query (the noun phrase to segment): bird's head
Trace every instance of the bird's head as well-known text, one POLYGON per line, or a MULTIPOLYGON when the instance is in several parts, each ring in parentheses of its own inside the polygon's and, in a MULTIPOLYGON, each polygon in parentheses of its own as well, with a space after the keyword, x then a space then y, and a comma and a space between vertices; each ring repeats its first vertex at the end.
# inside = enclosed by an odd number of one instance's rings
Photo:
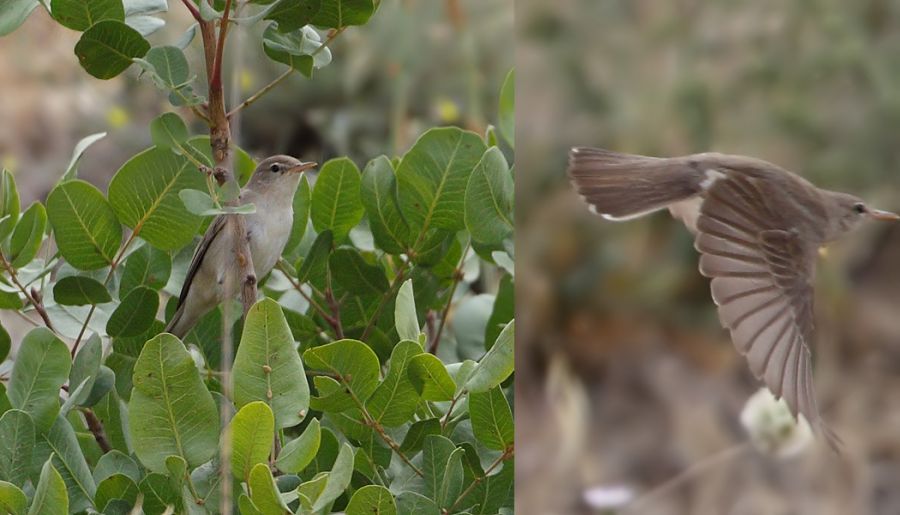
POLYGON ((830 197, 832 204, 830 226, 833 235, 837 236, 855 228, 862 222, 866 220, 895 221, 900 220, 900 215, 887 211, 871 208, 860 198, 852 195, 843 193, 831 192, 830 197))
POLYGON ((317 166, 312 162, 303 162, 293 157, 285 155, 276 155, 265 159, 259 163, 247 184, 247 188, 262 194, 272 191, 282 192, 292 198, 299 182, 302 172, 317 166))

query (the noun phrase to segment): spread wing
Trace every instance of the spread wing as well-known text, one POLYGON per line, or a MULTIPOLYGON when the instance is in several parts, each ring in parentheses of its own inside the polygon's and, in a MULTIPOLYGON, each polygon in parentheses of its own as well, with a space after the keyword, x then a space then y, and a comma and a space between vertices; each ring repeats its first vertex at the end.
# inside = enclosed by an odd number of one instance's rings
POLYGON ((196 248, 186 275, 176 308, 181 307, 187 296, 191 284, 198 271, 211 244, 225 226, 226 217, 219 215, 213 221, 208 228, 203 238, 196 248))
POLYGON ((833 446, 839 441, 823 424, 818 412, 812 380, 811 351, 814 330, 813 287, 817 249, 815 244, 802 239, 790 222, 772 208, 768 200, 779 193, 756 179, 734 173, 716 181, 707 191, 697 223, 696 247, 701 253, 700 272, 711 279, 712 296, 717 305, 720 321, 730 331, 734 346, 745 355, 753 375, 762 379, 775 396, 784 398, 795 417, 801 412, 812 426, 821 430, 833 446))

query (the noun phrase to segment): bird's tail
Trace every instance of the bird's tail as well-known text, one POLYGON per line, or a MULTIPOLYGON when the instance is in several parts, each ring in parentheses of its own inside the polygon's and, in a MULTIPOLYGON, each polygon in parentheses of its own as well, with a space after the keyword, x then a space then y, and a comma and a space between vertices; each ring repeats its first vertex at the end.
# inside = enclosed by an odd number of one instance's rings
POLYGON ((171 319, 164 329, 165 332, 175 335, 180 339, 184 337, 191 327, 184 318, 185 307, 186 303, 182 302, 173 315, 171 319))
POLYGON ((571 150, 569 160, 568 173, 577 191, 591 207, 591 210, 609 220, 620 221, 639 217, 695 196, 701 191, 702 173, 676 159, 658 158, 619 153, 600 149, 578 147, 571 150))

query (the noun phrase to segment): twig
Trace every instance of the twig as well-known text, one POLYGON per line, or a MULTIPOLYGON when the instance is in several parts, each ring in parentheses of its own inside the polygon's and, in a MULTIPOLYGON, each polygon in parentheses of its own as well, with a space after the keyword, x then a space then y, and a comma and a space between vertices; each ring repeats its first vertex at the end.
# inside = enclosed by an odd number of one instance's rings
POLYGON ((198 8, 194 6, 191 0, 182 0, 182 2, 187 8, 190 12, 193 18, 198 22, 203 22, 202 18, 198 8))
MULTIPOLYGON (((227 117, 232 118, 236 113, 252 104, 292 74, 295 69, 289 68, 276 78, 228 112, 227 117)), ((326 40, 309 55, 312 59, 335 40, 334 39, 344 31, 344 27, 331 32, 326 40)))
POLYGON ((429 353, 436 355, 439 347, 441 338, 452 304, 454 294, 459 283, 463 277, 463 273, 462 268, 469 250, 469 244, 467 244, 462 253, 462 257, 458 266, 454 271, 452 284, 450 288, 446 305, 443 309, 437 331, 433 334, 433 339, 429 347, 429 353))
MULTIPOLYGON (((142 225, 137 225, 134 229, 125 243, 120 249, 118 254, 114 258, 110 265, 110 269, 103 283, 104 287, 108 284, 112 277, 116 268, 124 256, 126 251, 136 238, 141 229, 142 225)), ((79 345, 85 333, 89 323, 96 308, 96 304, 92 304, 78 335, 72 347, 71 354, 74 358, 79 345)))
POLYGON ((386 306, 399 289, 405 277, 409 262, 405 260, 398 270, 394 279, 389 289, 382 297, 376 309, 361 335, 360 340, 365 341, 377 324, 377 322, 386 306))
POLYGON ((724 449, 706 458, 646 493, 635 499, 624 508, 623 513, 645 513, 648 504, 670 493, 677 488, 711 468, 731 460, 737 457, 752 448, 749 441, 738 445, 724 449))
POLYGON ((283 258, 276 263, 276 268, 282 272, 294 288, 295 290, 299 292, 315 311, 337 332, 338 323, 336 319, 329 314, 318 302, 304 291, 301 286, 291 275, 284 265, 283 258))
POLYGON ((453 513, 456 507, 482 482, 486 479, 493 470, 503 462, 513 457, 514 455, 514 447, 510 447, 503 452, 485 471, 484 475, 475 478, 471 484, 462 492, 446 513, 453 513))
POLYGON ((230 119, 240 110, 247 107, 256 101, 262 96, 288 77, 294 72, 293 68, 289 68, 275 79, 263 87, 258 91, 246 99, 227 113, 227 117, 230 119))
POLYGON ((219 32, 215 55, 215 59, 213 76, 213 80, 218 80, 221 84, 221 72, 225 42, 227 33, 231 8, 232 0, 225 0, 224 13, 219 25, 219 32))
POLYGON ((449 406, 441 423, 441 429, 443 430, 447 425, 449 421, 452 412, 455 406, 458 401, 467 391, 466 389, 462 389, 457 395, 453 397, 449 406))
POLYGON ((93 411, 89 408, 83 408, 82 412, 84 415, 88 428, 93 435, 103 454, 111 451, 112 447, 107 438, 102 424, 93 411))
POLYGON ((41 300, 32 294, 37 292, 33 288, 32 293, 29 293, 19 280, 15 270, 6 258, 4 254, 0 251, 0 262, 10 275, 10 277, 13 282, 29 302, 33 305, 45 324, 47 328, 56 333, 57 333, 48 314, 45 309, 41 300))
POLYGON ((325 299, 331 311, 334 322, 333 327, 335 331, 335 335, 337 339, 342 339, 345 337, 340 317, 340 303, 335 299, 333 291, 330 285, 325 288, 325 299))

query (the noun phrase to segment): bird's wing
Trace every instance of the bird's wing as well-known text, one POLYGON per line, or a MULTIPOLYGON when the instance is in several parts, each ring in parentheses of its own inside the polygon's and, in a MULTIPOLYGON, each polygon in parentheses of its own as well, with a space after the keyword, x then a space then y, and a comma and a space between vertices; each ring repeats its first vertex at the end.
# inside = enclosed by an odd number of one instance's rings
POLYGON ((745 356, 754 375, 763 380, 776 397, 783 397, 795 417, 801 412, 814 427, 820 428, 833 445, 838 439, 822 424, 817 408, 812 380, 811 351, 814 330, 813 287, 817 249, 813 242, 805 241, 787 219, 771 208, 768 199, 779 193, 758 179, 735 173, 716 181, 706 192, 697 224, 696 248, 701 252, 700 272, 711 279, 711 290, 723 326, 730 331, 734 345, 745 356))
POLYGON ((195 277, 212 242, 225 226, 226 216, 219 215, 213 221, 208 228, 203 238, 196 248, 187 272, 179 297, 177 307, 180 307, 184 302, 186 298, 192 282, 195 277))

